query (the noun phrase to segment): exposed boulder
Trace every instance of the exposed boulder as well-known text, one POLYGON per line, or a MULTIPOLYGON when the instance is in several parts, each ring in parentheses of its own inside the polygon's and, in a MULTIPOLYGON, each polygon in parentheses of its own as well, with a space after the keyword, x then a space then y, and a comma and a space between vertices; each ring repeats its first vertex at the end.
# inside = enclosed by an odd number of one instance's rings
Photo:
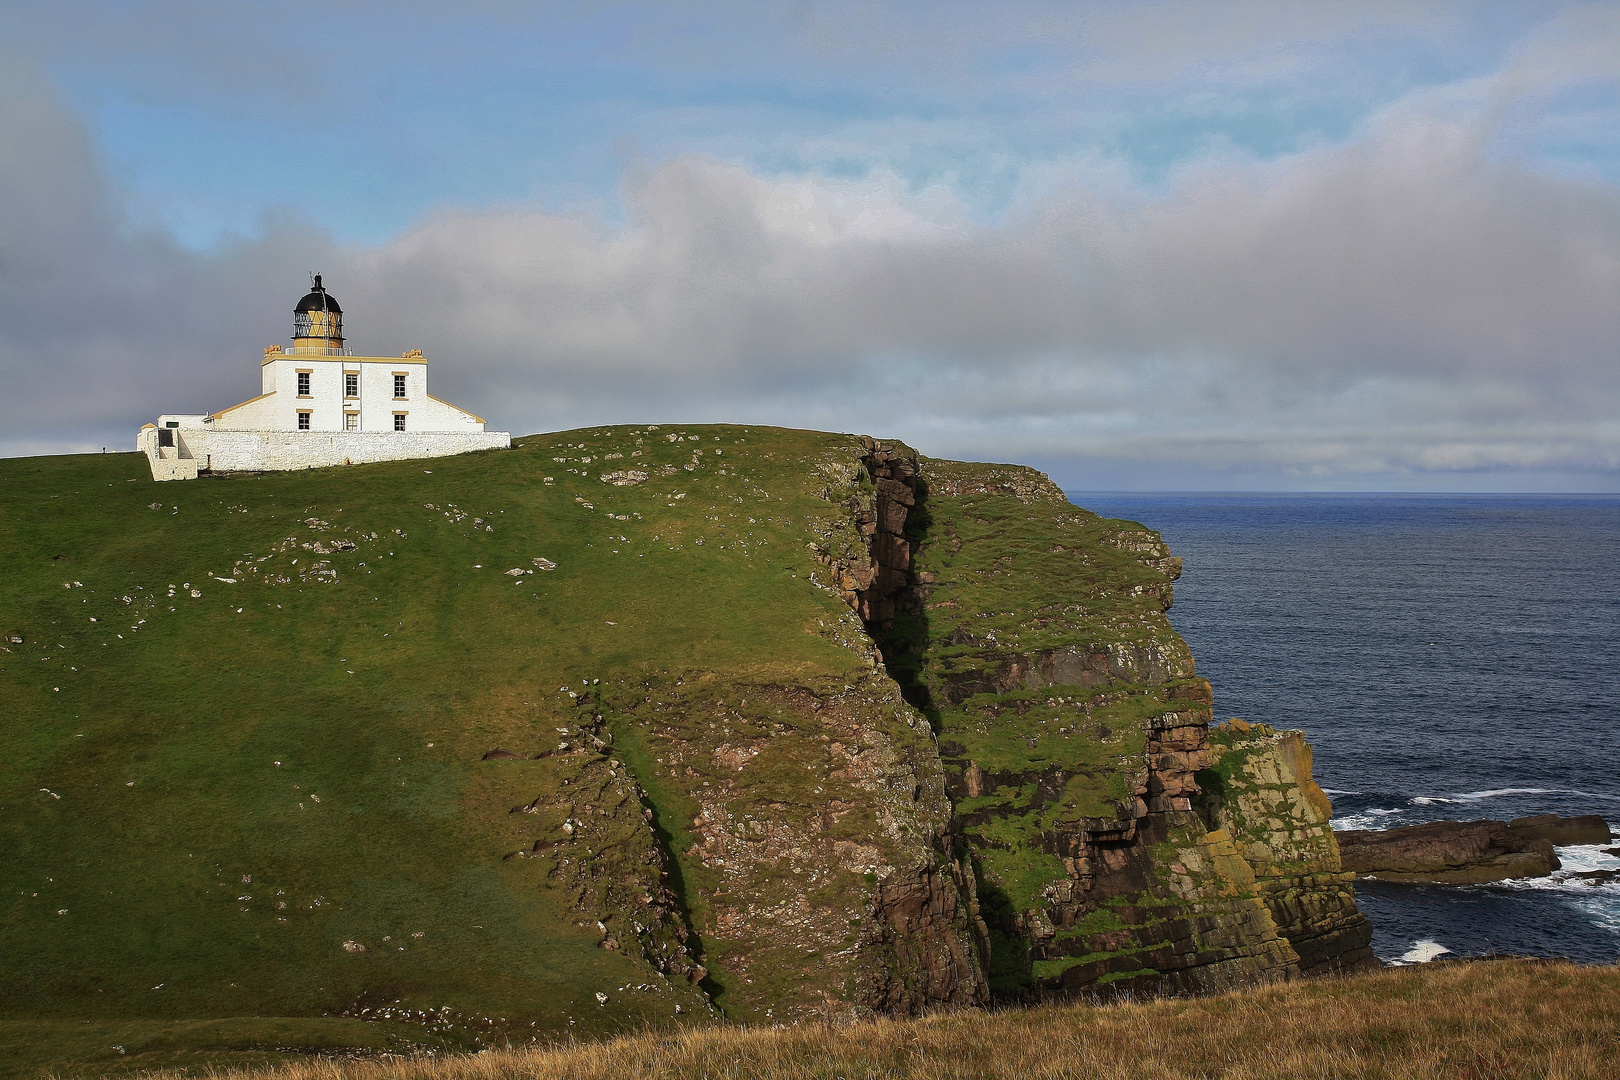
POLYGON ((1515 828, 1500 820, 1442 821, 1382 830, 1354 830, 1337 833, 1343 867, 1360 876, 1395 882, 1450 884, 1472 884, 1547 876, 1561 867, 1552 841, 1533 828, 1515 828))
POLYGON ((1556 846, 1581 845, 1607 843, 1611 838, 1611 829, 1606 820, 1596 814, 1572 817, 1561 817, 1549 814, 1513 819, 1508 825, 1513 830, 1547 839, 1556 846))

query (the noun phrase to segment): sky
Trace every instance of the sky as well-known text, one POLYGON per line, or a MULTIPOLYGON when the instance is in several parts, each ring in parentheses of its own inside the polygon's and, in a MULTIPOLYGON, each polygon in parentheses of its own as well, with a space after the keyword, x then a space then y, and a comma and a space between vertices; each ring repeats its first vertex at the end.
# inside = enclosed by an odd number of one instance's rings
POLYGON ((136 429, 162 412, 211 412, 257 394, 261 348, 290 338, 292 308, 317 270, 343 306, 350 347, 365 355, 425 349, 436 394, 516 434, 619 423, 771 423, 898 438, 933 456, 1032 463, 1070 490, 1620 491, 1620 3, 1143 0, 1135 3, 433 3, 7 2, 0 18, 0 456, 132 449, 136 429))

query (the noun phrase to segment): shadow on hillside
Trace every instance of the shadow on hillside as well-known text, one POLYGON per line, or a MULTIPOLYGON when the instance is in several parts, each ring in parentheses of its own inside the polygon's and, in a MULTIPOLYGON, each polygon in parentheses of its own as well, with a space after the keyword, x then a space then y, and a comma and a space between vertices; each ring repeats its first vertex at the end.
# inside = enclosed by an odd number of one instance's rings
POLYGON ((926 479, 919 474, 913 487, 915 503, 906 517, 905 538, 912 548, 912 565, 907 584, 895 597, 895 614, 887 627, 869 623, 866 628, 879 648, 890 676, 896 680, 906 701, 925 715, 936 735, 940 728, 939 708, 921 674, 931 645, 930 626, 927 605, 928 586, 919 582, 916 566, 917 556, 927 543, 933 526, 926 479))
MULTIPOLYGON (((705 962, 706 952, 703 940, 691 915, 688 888, 680 860, 676 855, 677 843, 664 821, 663 809, 656 800, 649 798, 643 802, 650 812, 650 828, 665 857, 669 887, 679 906, 680 915, 688 936, 688 952, 701 963, 705 962)), ((726 989, 709 974, 697 984, 715 1008, 725 1013, 723 999, 726 989)))

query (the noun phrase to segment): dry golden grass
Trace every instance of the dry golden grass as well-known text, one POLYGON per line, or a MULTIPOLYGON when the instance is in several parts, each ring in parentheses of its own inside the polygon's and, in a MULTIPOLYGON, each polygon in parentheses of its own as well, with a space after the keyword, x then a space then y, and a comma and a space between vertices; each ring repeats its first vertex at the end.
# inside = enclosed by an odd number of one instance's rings
MULTIPOLYGON (((642 1035, 599 1043, 487 1052, 469 1056, 375 1061, 307 1061, 276 1069, 214 1074, 244 1080, 558 1080, 709 1080, 906 1077, 933 1080, 1070 1077, 1146 1080, 1193 1077, 1288 1078, 1612 1078, 1620 1068, 1620 969, 1506 960, 1410 967, 1354 978, 1299 983, 1206 999, 949 1014, 912 1021, 881 1021, 847 1027, 711 1028, 675 1035, 642 1035)), ((153 1075, 180 1080, 180 1073, 153 1075)))

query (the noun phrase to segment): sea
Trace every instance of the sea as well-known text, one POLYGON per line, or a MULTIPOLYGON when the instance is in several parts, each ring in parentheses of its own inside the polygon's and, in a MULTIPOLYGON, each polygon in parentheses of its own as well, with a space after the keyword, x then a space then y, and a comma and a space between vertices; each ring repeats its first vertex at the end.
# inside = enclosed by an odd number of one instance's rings
MULTIPOLYGON (((1437 820, 1510 819, 1534 814, 1603 815, 1620 834, 1620 497, 1345 494, 1142 494, 1068 492, 1073 503, 1104 515, 1135 520, 1159 531, 1184 564, 1170 617, 1214 687, 1216 718, 1234 717, 1304 731, 1315 752, 1314 775, 1333 801, 1336 829, 1380 829, 1437 820)), ((1373 951, 1391 964, 1495 954, 1559 957, 1590 964, 1620 962, 1620 875, 1605 883, 1581 872, 1620 869, 1620 839, 1607 844, 1558 848, 1563 869, 1549 878, 1480 886, 1419 886, 1358 882, 1358 904, 1374 925, 1373 951)))

